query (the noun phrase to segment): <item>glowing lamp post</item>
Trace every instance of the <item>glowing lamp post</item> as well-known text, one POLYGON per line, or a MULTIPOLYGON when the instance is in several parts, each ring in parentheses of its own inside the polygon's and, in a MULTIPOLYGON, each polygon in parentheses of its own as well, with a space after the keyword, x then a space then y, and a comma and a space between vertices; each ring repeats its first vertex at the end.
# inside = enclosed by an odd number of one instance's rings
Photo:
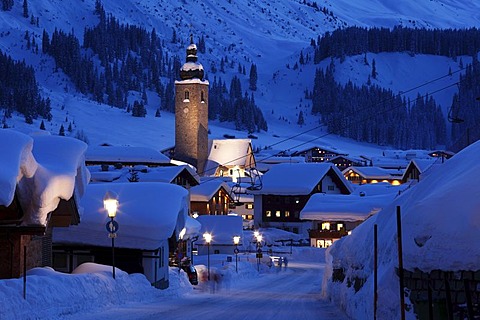
POLYGON ((212 235, 209 233, 207 232, 203 234, 204 239, 207 244, 207 271, 208 279, 210 282, 210 244, 212 239, 212 235))
POLYGON ((240 237, 238 236, 234 236, 233 239, 235 247, 234 251, 236 259, 235 258, 236 262, 236 271, 238 274, 238 252, 239 254, 238 246, 240 239, 240 237))
POLYGON ((110 219, 106 224, 106 228, 109 233, 109 237, 112 241, 112 275, 115 280, 115 264, 114 243, 114 239, 116 238, 119 225, 114 219, 116 215, 118 207, 118 202, 116 194, 108 190, 105 195, 103 200, 104 208, 107 212, 110 219))

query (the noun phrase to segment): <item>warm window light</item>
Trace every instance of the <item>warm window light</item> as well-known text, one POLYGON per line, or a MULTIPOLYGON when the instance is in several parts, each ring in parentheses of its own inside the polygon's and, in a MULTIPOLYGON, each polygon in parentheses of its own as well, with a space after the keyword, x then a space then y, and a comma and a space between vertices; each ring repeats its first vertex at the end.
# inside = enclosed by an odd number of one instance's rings
POLYGON ((329 222, 326 222, 322 223, 322 230, 330 230, 330 224, 329 222))
POLYGON ((206 243, 208 244, 210 243, 212 239, 212 235, 209 233, 204 233, 203 235, 203 239, 204 238, 206 243))
POLYGON ((234 236, 233 239, 235 245, 238 245, 240 240, 240 236, 234 236))
POLYGON ((118 202, 117 197, 115 193, 111 191, 107 191, 105 195, 103 200, 104 204, 104 208, 107 210, 109 219, 110 218, 114 218, 116 215, 118 206, 118 202))

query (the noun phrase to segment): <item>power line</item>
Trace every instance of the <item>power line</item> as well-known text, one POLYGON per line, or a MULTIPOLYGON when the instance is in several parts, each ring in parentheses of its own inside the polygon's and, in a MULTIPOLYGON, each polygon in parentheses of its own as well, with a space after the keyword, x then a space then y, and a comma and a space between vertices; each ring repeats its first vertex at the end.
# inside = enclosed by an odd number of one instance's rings
MULTIPOLYGON (((404 91, 402 91, 398 94, 404 95, 418 89, 443 79, 449 77, 466 69, 466 67, 462 67, 457 70, 436 78, 428 81, 404 91)), ((315 137, 307 141, 303 142, 264 158, 258 162, 263 163, 261 162, 277 156, 283 152, 287 150, 294 149, 304 145, 308 144, 332 134, 333 133, 327 133, 315 137)), ((298 137, 306 134, 310 132, 318 129, 325 126, 322 124, 311 128, 289 137, 265 147, 267 149, 272 147, 294 139, 298 137)), ((415 100, 422 99, 428 96, 458 85, 462 80, 460 80, 448 85, 441 88, 417 97, 415 100)), ((364 122, 379 114, 383 114, 402 107, 404 104, 403 102, 398 105, 389 109, 385 110, 370 117, 364 118, 358 122, 364 122)), ((250 154, 235 158, 220 165, 227 165, 250 156, 250 154)), ((367 110, 371 108, 385 103, 395 98, 396 97, 392 97, 383 100, 370 107, 366 107, 362 110, 367 110)), ((212 181, 214 178, 212 176, 212 181)))

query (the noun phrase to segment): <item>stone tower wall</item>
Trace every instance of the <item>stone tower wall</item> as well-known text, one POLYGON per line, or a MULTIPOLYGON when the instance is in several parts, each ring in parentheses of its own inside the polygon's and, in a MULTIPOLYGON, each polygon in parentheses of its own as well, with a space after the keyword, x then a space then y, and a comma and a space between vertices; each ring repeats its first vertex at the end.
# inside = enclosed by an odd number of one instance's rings
POLYGON ((203 171, 208 154, 208 81, 194 81, 188 80, 186 81, 177 81, 175 87, 175 159, 187 162, 195 166, 199 174, 203 174, 203 171), (189 99, 185 100, 185 92, 189 91, 189 99), (203 103, 202 100, 202 90, 203 92, 203 103))

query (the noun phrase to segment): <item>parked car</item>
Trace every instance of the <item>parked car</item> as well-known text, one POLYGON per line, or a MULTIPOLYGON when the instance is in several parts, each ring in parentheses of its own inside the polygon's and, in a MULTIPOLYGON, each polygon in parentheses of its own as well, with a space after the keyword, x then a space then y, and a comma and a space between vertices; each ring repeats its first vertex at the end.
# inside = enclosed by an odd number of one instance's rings
POLYGON ((196 269, 193 264, 187 264, 189 265, 184 265, 180 266, 182 270, 184 270, 187 274, 189 281, 192 285, 198 285, 198 275, 196 269))

